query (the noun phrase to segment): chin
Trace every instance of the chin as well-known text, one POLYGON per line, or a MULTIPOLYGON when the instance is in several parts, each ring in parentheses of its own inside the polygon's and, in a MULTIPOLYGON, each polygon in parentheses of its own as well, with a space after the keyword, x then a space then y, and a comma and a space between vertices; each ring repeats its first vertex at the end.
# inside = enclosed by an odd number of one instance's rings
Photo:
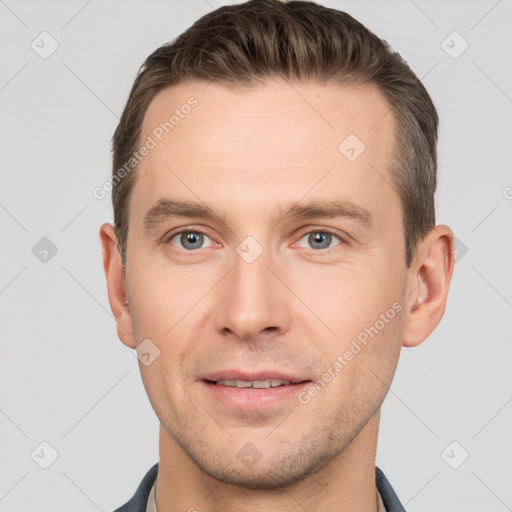
POLYGON ((218 481, 226 484, 253 490, 271 490, 286 489, 291 487, 324 468, 336 456, 326 447, 316 447, 311 443, 301 443, 300 447, 294 449, 290 447, 285 451, 278 452, 270 446, 269 455, 263 455, 256 461, 247 465, 242 462, 234 451, 228 450, 223 451, 216 456, 211 453, 192 453, 187 450, 189 456, 202 471, 218 481))

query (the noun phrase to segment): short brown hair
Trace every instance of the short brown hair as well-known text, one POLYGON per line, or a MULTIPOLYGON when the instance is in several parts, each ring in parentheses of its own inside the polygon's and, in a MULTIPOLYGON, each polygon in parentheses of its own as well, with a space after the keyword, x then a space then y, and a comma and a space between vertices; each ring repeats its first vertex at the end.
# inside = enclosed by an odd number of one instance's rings
POLYGON ((128 204, 135 183, 136 169, 120 179, 117 172, 139 147, 142 123, 149 104, 156 94, 167 87, 188 81, 205 81, 233 87, 250 88, 277 76, 301 81, 330 82, 341 84, 374 83, 384 95, 396 120, 395 143, 391 173, 393 185, 401 198, 406 249, 406 262, 409 267, 418 243, 435 224, 434 194, 436 189, 438 115, 428 92, 403 58, 381 39, 348 14, 308 1, 251 0, 243 4, 224 6, 202 17, 181 35, 154 51, 140 68, 112 141, 113 161, 113 199, 114 221, 120 254, 125 266, 128 228, 128 204))

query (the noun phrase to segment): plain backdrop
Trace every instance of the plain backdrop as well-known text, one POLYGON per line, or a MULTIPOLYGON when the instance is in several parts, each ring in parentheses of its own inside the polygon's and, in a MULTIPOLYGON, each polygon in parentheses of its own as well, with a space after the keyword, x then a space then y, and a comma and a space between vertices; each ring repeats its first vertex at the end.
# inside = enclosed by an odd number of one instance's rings
MULTIPOLYGON (((19 1, 0 1, 0 131, 1 150, 0 223, 1 227, 0 272, 1 349, 0 364, 0 511, 5 512, 110 511, 129 500, 148 468, 158 460, 158 422, 145 393, 134 354, 118 340, 107 297, 98 232, 101 223, 112 220, 110 197, 98 201, 91 192, 111 174, 110 141, 138 68, 149 53, 176 36, 222 2, 208 0, 135 2, 123 0, 19 1)), ((396 375, 383 407, 377 461, 409 512, 512 511, 512 269, 512 139, 511 0, 449 1, 433 0, 337 1, 323 3, 350 13, 398 50, 426 85, 440 113, 438 222, 451 226, 458 240, 458 257, 445 316, 433 335, 416 349, 403 349, 396 375)))

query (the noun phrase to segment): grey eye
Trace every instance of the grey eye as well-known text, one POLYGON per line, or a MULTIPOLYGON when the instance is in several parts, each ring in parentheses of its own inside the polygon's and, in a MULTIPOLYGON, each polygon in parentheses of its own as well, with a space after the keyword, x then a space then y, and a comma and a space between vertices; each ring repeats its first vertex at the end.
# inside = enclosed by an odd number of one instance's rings
POLYGON ((196 231, 184 231, 174 235, 171 239, 171 243, 176 246, 183 249, 193 251, 202 248, 203 244, 206 240, 211 240, 206 235, 200 232, 196 231), (174 242, 179 239, 179 244, 174 242))
POLYGON ((306 239, 306 242, 311 248, 316 250, 321 249, 325 249, 330 247, 333 239, 338 239, 341 243, 341 239, 335 235, 325 231, 312 231, 301 238, 299 242, 306 239))

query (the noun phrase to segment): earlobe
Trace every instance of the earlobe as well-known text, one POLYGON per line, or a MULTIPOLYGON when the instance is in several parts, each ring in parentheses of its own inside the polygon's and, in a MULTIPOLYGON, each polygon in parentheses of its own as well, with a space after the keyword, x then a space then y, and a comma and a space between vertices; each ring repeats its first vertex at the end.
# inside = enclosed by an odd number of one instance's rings
POLYGON ((426 339, 438 325, 444 314, 448 293, 454 266, 453 243, 454 236, 450 228, 442 224, 433 228, 423 241, 418 244, 416 256, 410 268, 409 281, 411 285, 407 295, 407 302, 406 315, 402 345, 409 347, 413 347, 418 345, 426 339))
POLYGON ((106 223, 101 226, 99 234, 102 246, 103 256, 103 263, 107 284, 109 303, 113 314, 116 320, 118 337, 127 347, 135 348, 129 305, 126 293, 126 284, 125 273, 122 263, 117 244, 117 238, 115 234, 115 230, 112 224, 106 223))

